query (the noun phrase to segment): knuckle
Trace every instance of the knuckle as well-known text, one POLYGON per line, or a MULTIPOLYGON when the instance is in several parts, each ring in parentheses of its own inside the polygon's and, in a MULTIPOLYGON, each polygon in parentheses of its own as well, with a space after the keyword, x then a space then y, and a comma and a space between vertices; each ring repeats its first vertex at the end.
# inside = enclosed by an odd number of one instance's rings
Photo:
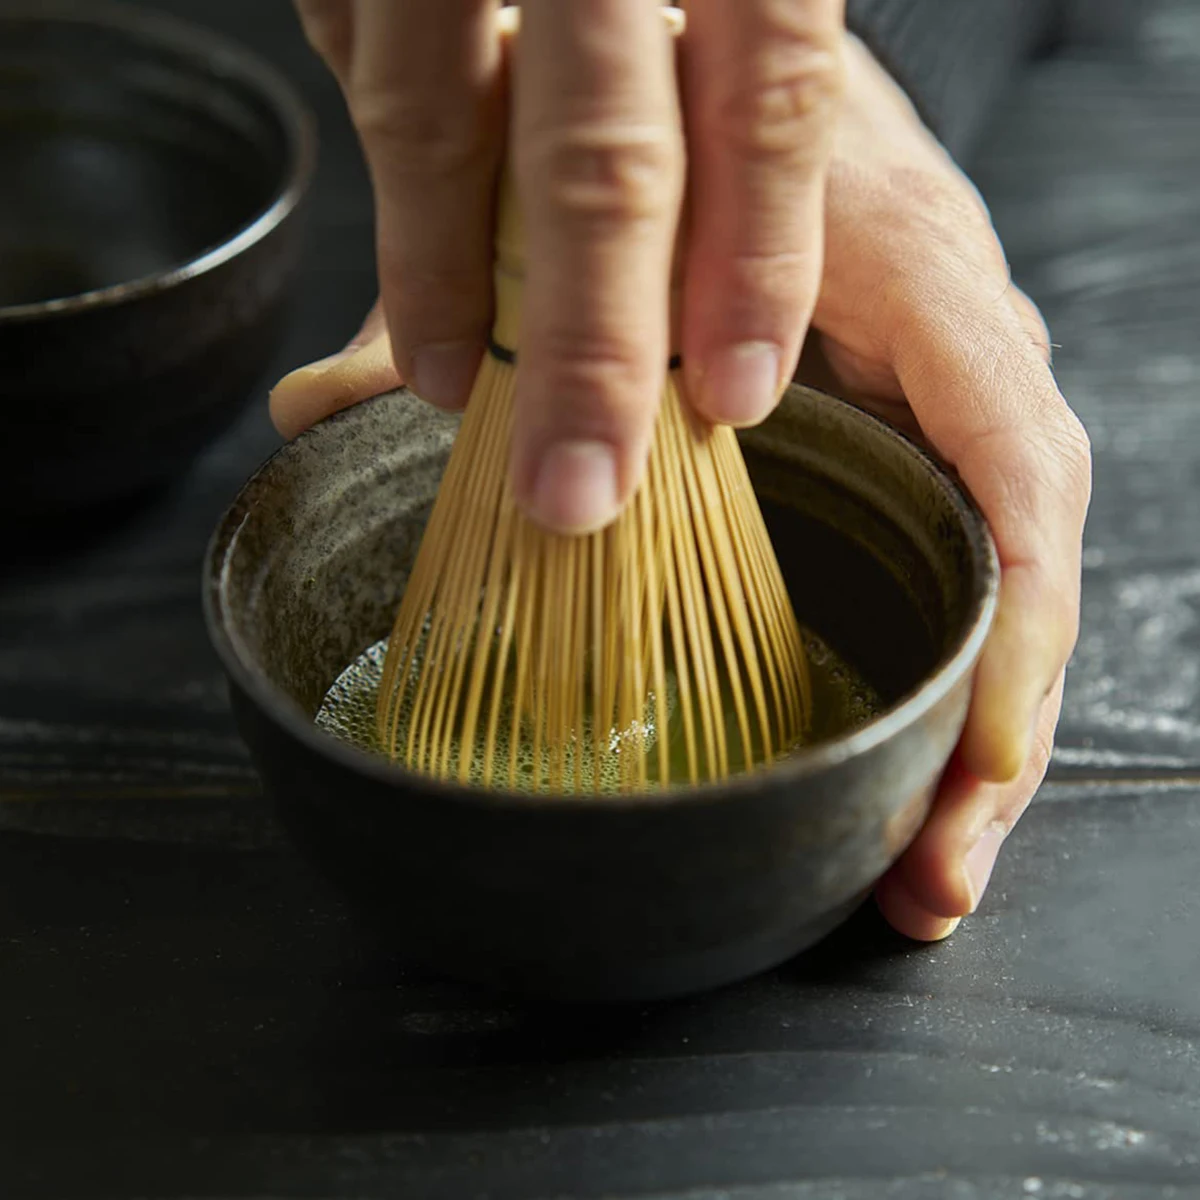
POLYGON ((881 228, 887 231, 893 247, 921 247, 926 256, 931 256, 942 271, 983 270, 986 274, 1008 276, 1007 261, 992 224, 990 213, 972 186, 958 172, 941 165, 892 164, 880 175, 873 207, 881 228))
POLYGON ((647 392, 657 388, 655 371, 636 343, 618 337, 564 326, 556 326, 540 331, 534 343, 526 343, 526 357, 536 355, 535 369, 544 386, 539 389, 544 396, 554 398, 554 418, 557 425, 569 424, 576 432, 619 437, 644 406, 647 392))
MULTIPOLYGON (((732 325, 753 325, 762 321, 765 314, 774 314, 772 321, 789 334, 796 326, 805 326, 816 300, 820 284, 817 255, 807 246, 798 249, 780 247, 763 250, 740 250, 730 254, 720 266, 719 283, 722 301, 732 325)), ((795 242, 801 241, 797 232, 795 242)))
POLYGON ((1029 654, 1041 661, 1056 674, 1065 667, 1074 649, 1080 630, 1080 592, 1077 580, 1064 573, 1063 563, 1053 547, 1038 547, 1027 552, 1018 562, 1009 564, 1005 570, 1021 577, 1020 594, 1027 624, 1026 642, 1029 654))
POLYGON ((1053 755, 1054 743, 1054 733, 1040 730, 1034 740, 1031 762, 1031 775, 1035 777, 1031 781, 1036 786, 1045 775, 1053 755))
POLYGON ((1055 740, 1055 733, 1053 725, 1048 726, 1044 720, 1039 720, 1026 763, 1018 780, 1011 784, 1002 797, 991 822, 1006 840, 1011 835, 1021 820, 1046 776, 1052 759, 1055 740))
POLYGON ((1074 588, 1057 590, 1047 598, 1053 629, 1059 634, 1059 659, 1064 666, 1074 651, 1080 631, 1080 605, 1074 588))
POLYGON ((967 197, 963 196, 960 189, 953 187, 944 173, 925 166, 898 163, 891 166, 887 173, 887 185, 892 194, 919 212, 929 212, 946 208, 965 209, 967 197))
POLYGON ((682 150, 667 128, 581 125, 543 132, 521 148, 518 168, 524 176, 538 181, 532 194, 542 198, 556 216, 588 222, 638 223, 662 220, 673 211, 682 175, 682 150))
POLYGON ((366 88, 358 87, 352 93, 350 109, 355 130, 366 145, 382 148, 387 155, 388 172, 409 175, 429 175, 437 177, 456 173, 477 164, 489 151, 485 130, 470 109, 426 103, 417 96, 376 87, 366 88))
POLYGON ((1066 405, 1064 425, 1059 440, 1064 465, 1073 490, 1085 507, 1091 495, 1093 462, 1090 438, 1083 423, 1070 407, 1066 405))
POLYGON ((1067 665, 1074 651, 1080 632, 1081 612, 1079 578, 1065 565, 1063 551, 1052 545, 1043 545, 1029 551, 1025 557, 1010 569, 1023 575, 1022 588, 1023 600, 1029 622, 1028 641, 1030 654, 1036 655, 1056 675, 1067 665))
POLYGON ((1082 422, 1062 397, 1055 393, 1054 412, 1035 422, 1036 431, 1030 433, 1041 453, 1045 485, 1053 488, 1062 498, 1066 511, 1081 533, 1092 491, 1092 458, 1090 438, 1082 422))
POLYGON ((717 135, 737 153, 750 160, 803 159, 818 156, 827 143, 834 110, 842 95, 843 79, 841 59, 837 51, 805 40, 776 47, 760 61, 754 75, 732 79, 713 112, 717 135))
POLYGON ((1038 721, 1023 789, 1014 812, 1010 812, 1011 825, 1015 825, 1027 806, 1028 800, 1044 778, 1052 760, 1056 741, 1057 723, 1057 714, 1048 703, 1038 721))
POLYGON ((1030 307, 1024 314, 1019 317, 1023 331, 1031 347, 1043 364, 1050 365, 1053 356, 1049 330, 1045 322, 1035 308, 1030 307))
MULTIPOLYGON (((1034 331, 1044 324, 1032 304, 1024 305, 1012 283, 1007 257, 993 226, 989 211, 957 173, 942 167, 892 166, 870 179, 871 219, 869 236, 877 251, 889 264, 888 280, 879 286, 890 310, 915 321, 932 304, 940 317, 948 306, 937 304, 931 283, 960 295, 965 285, 975 289, 980 297, 990 292, 989 300, 998 313, 1007 311, 1006 326, 1010 329, 1015 316, 1027 341, 1035 343, 1042 363, 1048 360, 1049 337, 1037 338, 1034 331)), ((844 173, 844 166, 839 164, 835 173, 844 173)))
POLYGON ((397 256, 380 260, 391 268, 393 286, 389 306, 389 313, 408 344, 430 340, 445 341, 485 336, 490 323, 491 311, 490 277, 473 264, 462 267, 450 262, 422 262, 397 256))
POLYGON ((1003 514, 1002 551, 1009 558, 1008 569, 1019 570, 1025 604, 1040 614, 1040 627, 1046 639, 1046 652, 1064 663, 1073 649, 1079 634, 1080 608, 1078 561, 1086 508, 1057 448, 1047 443, 1058 436, 1043 421, 1034 429, 1005 426, 974 444, 978 497, 988 512, 1003 514))
POLYGON ((1048 362, 1050 358, 1050 330, 1040 309, 1029 296, 1014 284, 1010 284, 1008 292, 1009 302, 1016 311, 1017 316, 1030 341, 1042 360, 1048 362))

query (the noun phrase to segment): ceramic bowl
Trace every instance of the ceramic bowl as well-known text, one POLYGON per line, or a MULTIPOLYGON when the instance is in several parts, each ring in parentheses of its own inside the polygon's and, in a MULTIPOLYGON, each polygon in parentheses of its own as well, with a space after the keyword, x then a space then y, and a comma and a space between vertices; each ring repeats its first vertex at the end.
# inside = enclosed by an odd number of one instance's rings
POLYGON ((300 212, 315 159, 314 126, 306 107, 274 70, 236 44, 141 9, 57 0, 0 0, 0 389, 6 450, 0 478, 0 512, 22 515, 79 508, 133 494, 175 476, 238 413, 278 349, 299 244, 300 212))
POLYGON ((312 723, 324 694, 345 666, 388 631, 447 457, 455 423, 401 390, 346 410, 279 451, 247 484, 213 535, 206 566, 205 601, 210 632, 230 681, 236 718, 267 790, 296 841, 414 968, 542 997, 596 1002, 658 999, 710 988, 775 966, 819 939, 850 914, 915 835, 965 721, 973 670, 997 604, 998 561, 984 521, 952 477, 916 446, 870 414, 821 393, 793 385, 773 418, 742 437, 747 459, 799 617, 873 684, 885 705, 869 722, 728 783, 629 797, 535 797, 441 784, 336 740, 312 723))

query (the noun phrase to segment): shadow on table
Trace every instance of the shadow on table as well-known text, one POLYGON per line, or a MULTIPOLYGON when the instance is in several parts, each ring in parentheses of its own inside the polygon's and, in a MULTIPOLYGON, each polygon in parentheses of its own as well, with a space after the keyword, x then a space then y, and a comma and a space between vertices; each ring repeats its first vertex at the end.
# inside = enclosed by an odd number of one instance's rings
POLYGON ((777 1013, 786 1009, 789 1021, 802 1026, 809 1012, 815 1026, 844 989, 874 975, 892 958, 921 953, 887 927, 870 902, 824 942, 770 974, 691 999, 639 1006, 539 1005, 510 1000, 479 990, 410 977, 394 959, 381 952, 364 960, 348 975, 324 1012, 310 1048, 317 1125, 349 1132, 391 1129, 438 1132, 602 1120, 606 1104, 625 1121, 638 1113, 636 1078, 645 1085, 645 1114, 660 1111, 662 1081, 681 1071, 694 1074, 705 1056, 722 1054, 724 1040, 742 1057, 758 1038, 769 1055, 779 1043, 777 1013), (360 1041, 365 1029, 372 1029, 369 1050, 360 1041), (343 1004, 347 992, 358 1000, 343 1004), (364 1021, 363 1004, 373 1011, 364 1021))
POLYGON ((19 1034, 6 1049, 7 1078, 20 1082, 0 1092, 0 1122, 16 1137, 174 1137, 196 1135, 347 1135, 386 1131, 427 1132, 628 1120, 669 1110, 771 1104, 785 1083, 761 1063, 787 1060, 789 1095, 801 1087, 849 1097, 864 1087, 860 1059, 876 1043, 849 1008, 906 966, 892 960, 907 955, 916 971, 932 970, 925 954, 891 934, 869 904, 823 944, 771 974, 693 1000, 627 1009, 518 1004, 484 992, 406 975, 393 956, 349 920, 337 898, 291 853, 92 838, 0 833, 0 1023, 19 1034), (821 1074, 806 1081, 814 1049, 821 1074))

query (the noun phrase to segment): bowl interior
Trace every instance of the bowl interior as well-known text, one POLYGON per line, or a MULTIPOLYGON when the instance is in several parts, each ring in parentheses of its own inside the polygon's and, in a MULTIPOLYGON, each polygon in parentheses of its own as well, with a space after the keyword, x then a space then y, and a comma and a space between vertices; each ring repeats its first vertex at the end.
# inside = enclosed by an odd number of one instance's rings
POLYGON ((285 185, 295 152, 292 134, 271 94, 275 81, 259 80, 247 57, 202 33, 193 33, 149 14, 104 6, 41 4, 0 9, 0 154, 5 182, 0 191, 0 308, 42 303, 100 290, 177 269, 232 237, 266 211, 285 185))
MULTIPOLYGON (((285 448, 248 484, 214 539, 210 562, 210 611, 237 674, 267 688, 276 711, 310 723, 333 681, 362 651, 388 634, 449 450, 456 422, 400 391, 345 411, 285 448)), ((991 544, 981 520, 952 481, 916 448, 873 417, 829 396, 793 386, 775 416, 743 437, 744 451, 799 618, 874 686, 889 707, 909 696, 958 653, 981 618, 994 585, 991 544)))

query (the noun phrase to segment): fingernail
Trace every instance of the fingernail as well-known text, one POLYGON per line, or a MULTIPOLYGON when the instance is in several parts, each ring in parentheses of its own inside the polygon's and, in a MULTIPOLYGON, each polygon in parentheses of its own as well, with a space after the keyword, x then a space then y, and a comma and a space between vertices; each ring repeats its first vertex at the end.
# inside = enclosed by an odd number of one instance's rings
POLYGON ((412 358, 413 372, 413 389, 419 397, 438 408, 451 411, 461 409, 468 399, 478 367, 480 349, 468 341, 424 345, 414 350, 412 358))
POLYGON ((768 416, 778 401, 780 393, 780 352, 777 346, 767 342, 748 342, 721 349, 702 364, 698 407, 711 420, 736 426, 750 426, 758 423, 768 416))
POLYGON ((936 942, 941 941, 947 938, 959 928, 962 918, 947 918, 939 928, 931 929, 930 934, 925 940, 932 942, 936 942))
POLYGON ((1005 841, 1006 833, 1001 827, 993 825, 988 827, 965 857, 964 868, 969 893, 971 897, 971 913, 975 912, 987 888, 1001 847, 1005 841))
POLYGON ((590 440, 570 440, 551 445, 541 457, 529 506, 529 517, 542 526, 564 533, 584 533, 603 528, 615 518, 619 510, 617 467, 613 446, 605 442, 590 440))

